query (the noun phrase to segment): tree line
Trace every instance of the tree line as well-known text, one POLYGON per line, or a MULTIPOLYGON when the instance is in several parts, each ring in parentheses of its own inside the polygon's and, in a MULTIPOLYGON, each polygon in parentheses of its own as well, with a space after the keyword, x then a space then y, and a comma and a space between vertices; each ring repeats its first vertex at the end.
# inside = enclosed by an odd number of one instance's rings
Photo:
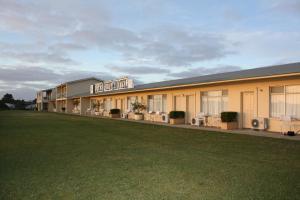
POLYGON ((8 93, 4 95, 0 101, 0 110, 5 110, 10 109, 8 105, 6 104, 10 104, 14 105, 14 109, 19 109, 21 110, 26 108, 26 106, 37 103, 36 102, 36 99, 31 101, 26 101, 23 99, 14 99, 13 95, 8 93))

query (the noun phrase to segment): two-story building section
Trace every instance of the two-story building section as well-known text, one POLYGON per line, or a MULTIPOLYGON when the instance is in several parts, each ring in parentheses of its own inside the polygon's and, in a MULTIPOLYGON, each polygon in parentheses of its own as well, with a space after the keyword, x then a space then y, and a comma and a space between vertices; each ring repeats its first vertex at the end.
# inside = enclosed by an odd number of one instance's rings
POLYGON ((84 94, 89 92, 89 86, 98 82, 102 80, 93 77, 89 78, 88 78, 71 81, 63 83, 51 89, 43 90, 37 92, 37 110, 40 111, 63 112, 75 113, 79 113, 80 111, 80 102, 78 101, 70 100, 70 97, 73 97, 84 93, 84 94))

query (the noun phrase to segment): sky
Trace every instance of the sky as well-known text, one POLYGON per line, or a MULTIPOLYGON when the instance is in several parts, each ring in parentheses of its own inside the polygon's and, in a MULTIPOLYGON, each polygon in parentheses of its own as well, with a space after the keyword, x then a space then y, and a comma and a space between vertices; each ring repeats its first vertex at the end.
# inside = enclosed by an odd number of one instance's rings
POLYGON ((133 78, 137 84, 211 74, 300 61, 300 0, 246 0, 242 1, 188 0, 54 0, 0 0, 0 98, 6 93, 12 93, 15 98, 34 99, 37 90, 53 87, 57 84, 71 80, 90 77, 95 77, 105 80, 126 76, 133 78))

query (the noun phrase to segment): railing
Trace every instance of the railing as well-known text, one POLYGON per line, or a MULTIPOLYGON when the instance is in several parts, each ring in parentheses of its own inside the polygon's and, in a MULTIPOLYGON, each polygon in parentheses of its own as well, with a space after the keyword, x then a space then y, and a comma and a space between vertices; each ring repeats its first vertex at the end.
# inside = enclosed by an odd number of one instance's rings
POLYGON ((66 96, 66 94, 64 93, 58 93, 57 96, 57 98, 65 98, 66 96))

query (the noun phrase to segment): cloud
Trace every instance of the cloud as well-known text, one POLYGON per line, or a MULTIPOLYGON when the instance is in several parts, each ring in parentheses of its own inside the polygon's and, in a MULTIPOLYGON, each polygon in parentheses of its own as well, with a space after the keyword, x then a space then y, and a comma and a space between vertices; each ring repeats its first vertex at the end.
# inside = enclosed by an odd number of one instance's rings
POLYGON ((0 0, 0 27, 16 31, 29 31, 32 33, 40 35, 46 35, 50 34, 58 36, 69 34, 74 31, 83 26, 90 27, 94 25, 109 21, 109 16, 106 10, 102 9, 104 7, 102 1, 93 1, 83 2, 79 0, 67 0, 61 1, 57 0, 47 1, 34 1, 26 2, 14 0, 0 0))
POLYGON ((113 27, 104 27, 98 30, 80 31, 76 32, 70 36, 72 39, 87 45, 95 45, 102 50, 113 50, 118 52, 122 55, 124 60, 134 60, 137 62, 145 62, 145 61, 163 65, 171 66, 190 65, 195 62, 210 60, 221 58, 234 53, 233 51, 229 51, 226 47, 231 45, 222 34, 200 32, 189 30, 180 30, 174 27, 165 27, 162 29, 154 29, 139 33, 136 33, 126 29, 113 27))
POLYGON ((278 0, 274 2, 271 7, 276 10, 291 14, 291 13, 294 14, 300 15, 300 1, 298 0, 278 0))
POLYGON ((77 49, 84 49, 83 45, 78 45, 70 43, 57 43, 53 45, 48 48, 46 44, 42 42, 30 43, 10 43, 0 42, 0 58, 5 59, 26 63, 30 63, 41 64, 39 63, 51 64, 78 65, 79 63, 71 58, 67 55, 66 50, 77 49))
POLYGON ((0 57, 7 59, 19 60, 19 61, 23 62, 39 64, 39 63, 54 64, 60 64, 73 65, 77 65, 78 63, 70 58, 69 58, 66 56, 56 53, 52 53, 32 52, 1 52, 0 55, 0 57))
POLYGON ((0 66, 0 95, 2 95, 9 92, 16 96, 20 98, 33 99, 35 96, 37 90, 49 88, 53 87, 58 84, 65 82, 83 78, 94 77, 105 80, 115 79, 116 77, 104 72, 87 71, 73 70, 69 70, 55 71, 54 69, 50 69, 41 67, 19 66, 6 66, 0 66), (23 92, 27 91, 28 93, 23 92))
POLYGON ((223 17, 227 20, 234 21, 238 21, 243 19, 244 17, 239 11, 231 7, 232 8, 228 8, 224 9, 223 13, 223 17))
POLYGON ((54 52, 58 52, 73 51, 77 51, 86 50, 87 48, 87 47, 81 44, 71 43, 57 43, 52 45, 51 45, 47 48, 51 51, 54 52))
MULTIPOLYGON (((39 51, 6 51, 2 53, 2 57, 13 58, 26 62, 34 63, 63 64, 77 64, 73 59, 68 57, 68 52, 76 50, 85 50, 88 48, 98 47, 100 52, 113 52, 118 54, 123 61, 133 61, 140 64, 147 63, 154 65, 176 66, 191 65, 196 62, 219 59, 235 53, 227 48, 231 45, 224 35, 195 29, 194 27, 186 27, 171 25, 155 25, 138 30, 114 23, 113 18, 114 11, 106 1, 93 1, 83 2, 78 0, 52 1, 34 1, 29 3, 13 0, 0 0, 2 5, 0 9, 0 29, 16 31, 19 33, 25 33, 32 39, 36 39, 45 41, 43 52, 39 51)), ((162 5, 161 1, 141 3, 137 1, 131 1, 132 9, 136 11, 140 9, 147 11, 148 8, 159 10, 161 15, 170 7, 165 2, 163 8, 157 8, 158 4, 162 5)))
POLYGON ((165 69, 158 67, 153 67, 141 66, 137 67, 119 66, 109 66, 107 68, 115 72, 128 74, 131 75, 139 75, 156 74, 163 74, 170 73, 170 71, 169 69, 165 69))
POLYGON ((199 76, 211 74, 215 74, 219 73, 235 71, 241 70, 242 68, 238 66, 225 65, 221 65, 219 66, 210 68, 206 67, 200 67, 190 68, 186 70, 178 72, 169 73, 168 76, 178 78, 183 78, 199 76))

